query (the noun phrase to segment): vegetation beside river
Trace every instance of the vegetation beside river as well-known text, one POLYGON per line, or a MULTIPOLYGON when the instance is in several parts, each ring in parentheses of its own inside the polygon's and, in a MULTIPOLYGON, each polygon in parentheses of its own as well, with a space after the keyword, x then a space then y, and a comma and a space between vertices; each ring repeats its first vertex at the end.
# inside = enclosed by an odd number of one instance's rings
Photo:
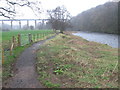
POLYGON ((118 66, 117 68, 118 62, 118 50, 107 45, 101 44, 94 42, 90 42, 84 39, 77 36, 73 36, 73 35, 66 33, 68 34, 60 34, 53 39, 49 41, 48 41, 42 46, 40 48, 37 52, 37 71, 39 75, 38 79, 39 79, 42 84, 46 87, 53 88, 57 88, 59 87, 64 88, 68 87, 66 88, 118 88, 118 66))

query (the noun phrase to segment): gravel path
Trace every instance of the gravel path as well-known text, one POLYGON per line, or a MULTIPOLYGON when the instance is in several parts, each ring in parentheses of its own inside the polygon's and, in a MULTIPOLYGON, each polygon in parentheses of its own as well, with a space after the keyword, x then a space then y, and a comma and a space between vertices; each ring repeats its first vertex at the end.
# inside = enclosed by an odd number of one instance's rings
POLYGON ((15 67, 14 66, 15 70, 16 68, 14 76, 10 79, 4 87, 7 88, 43 88, 42 86, 37 79, 37 75, 35 65, 35 59, 36 55, 35 53, 38 48, 39 50, 39 46, 43 44, 45 42, 55 37, 56 36, 54 36, 50 38, 39 42, 34 44, 30 47, 28 48, 21 54, 16 62, 15 67))

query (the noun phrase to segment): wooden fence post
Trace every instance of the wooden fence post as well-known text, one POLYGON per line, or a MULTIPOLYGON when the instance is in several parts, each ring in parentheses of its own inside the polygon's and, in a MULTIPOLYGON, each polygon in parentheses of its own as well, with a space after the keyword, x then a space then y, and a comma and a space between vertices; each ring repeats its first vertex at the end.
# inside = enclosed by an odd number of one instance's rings
POLYGON ((21 37, 19 33, 18 36, 18 46, 21 46, 21 37))
POLYGON ((32 43, 32 36, 29 32, 28 36, 29 40, 29 43, 32 43))
POLYGON ((14 46, 14 44, 13 42, 10 48, 10 55, 12 55, 12 51, 14 46))
POLYGON ((2 64, 4 64, 4 49, 2 47, 2 64))
POLYGON ((17 45, 17 40, 18 39, 14 38, 14 47, 18 46, 17 45))
MULTIPOLYGON (((12 39, 12 43, 15 43, 15 36, 13 36, 12 39)), ((14 49, 14 46, 13 47, 14 49)))

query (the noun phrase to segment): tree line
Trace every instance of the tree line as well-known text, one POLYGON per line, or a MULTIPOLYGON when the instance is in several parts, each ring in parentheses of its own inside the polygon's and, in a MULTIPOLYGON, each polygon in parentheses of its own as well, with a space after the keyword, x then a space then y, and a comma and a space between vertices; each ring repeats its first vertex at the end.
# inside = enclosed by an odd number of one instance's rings
POLYGON ((79 14, 71 19, 72 27, 73 25, 72 30, 88 31, 93 32, 111 33, 119 34, 118 33, 118 2, 108 2, 102 5, 100 5, 94 8, 92 8, 79 14))

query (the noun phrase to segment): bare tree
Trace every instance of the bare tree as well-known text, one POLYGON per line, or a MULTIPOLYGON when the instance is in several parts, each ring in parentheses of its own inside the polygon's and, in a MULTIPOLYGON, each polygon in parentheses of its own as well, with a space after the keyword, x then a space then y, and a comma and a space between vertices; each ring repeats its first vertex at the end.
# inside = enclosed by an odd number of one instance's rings
POLYGON ((2 16, 8 18, 14 18, 16 14, 17 10, 16 12, 16 7, 20 7, 19 6, 21 7, 26 6, 32 9, 34 13, 36 11, 40 13, 41 13, 40 10, 40 8, 38 4, 39 4, 41 3, 37 1, 31 2, 28 0, 0 0, 0 6, 1 4, 0 9, 0 16, 2 16))
POLYGON ((49 22, 51 23, 53 29, 56 30, 60 30, 61 33, 63 33, 63 32, 66 28, 70 26, 70 21, 69 23, 71 16, 70 14, 64 6, 59 7, 61 6, 58 7, 52 10, 47 10, 48 14, 49 14, 50 20, 49 22))

